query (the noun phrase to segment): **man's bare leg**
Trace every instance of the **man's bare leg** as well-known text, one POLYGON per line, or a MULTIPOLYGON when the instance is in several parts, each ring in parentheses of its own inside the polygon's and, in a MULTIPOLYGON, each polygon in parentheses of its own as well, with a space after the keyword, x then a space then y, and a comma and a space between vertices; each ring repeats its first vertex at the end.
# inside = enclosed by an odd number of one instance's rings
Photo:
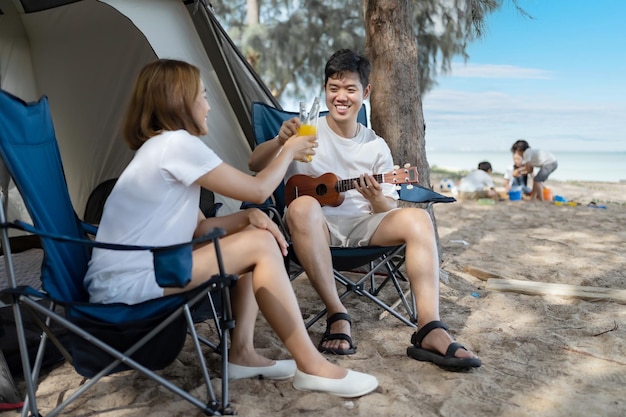
MULTIPOLYGON (((430 322, 440 320, 439 305, 439 261, 435 238, 433 225, 430 217, 425 210, 414 208, 405 208, 390 212, 381 223, 369 242, 373 245, 387 246, 406 243, 405 259, 407 275, 416 298, 418 321, 418 329, 430 322)), ((422 344, 423 347, 444 354, 450 344, 454 341, 444 329, 434 329, 425 338, 422 344)), ((473 353, 459 348, 454 355, 458 357, 474 357, 473 353)))
MULTIPOLYGON (((330 242, 329 233, 320 204, 313 197, 303 196, 293 201, 288 209, 286 218, 295 252, 311 283, 327 309, 327 318, 336 313, 346 313, 347 311, 339 298, 332 270, 332 259, 329 246, 330 242)), ((330 330, 332 334, 342 333, 351 336, 349 323, 344 320, 339 320, 332 324, 330 330)), ((344 350, 350 347, 348 342, 343 340, 330 340, 322 344, 323 348, 344 350)))

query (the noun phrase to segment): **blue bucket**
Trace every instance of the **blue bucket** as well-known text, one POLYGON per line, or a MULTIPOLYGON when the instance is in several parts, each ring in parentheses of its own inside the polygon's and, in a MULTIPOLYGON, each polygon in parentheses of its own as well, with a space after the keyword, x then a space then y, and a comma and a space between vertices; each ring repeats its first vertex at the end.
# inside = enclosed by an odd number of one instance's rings
POLYGON ((518 201, 522 199, 522 191, 520 190, 512 190, 508 192, 508 193, 510 201, 518 201))

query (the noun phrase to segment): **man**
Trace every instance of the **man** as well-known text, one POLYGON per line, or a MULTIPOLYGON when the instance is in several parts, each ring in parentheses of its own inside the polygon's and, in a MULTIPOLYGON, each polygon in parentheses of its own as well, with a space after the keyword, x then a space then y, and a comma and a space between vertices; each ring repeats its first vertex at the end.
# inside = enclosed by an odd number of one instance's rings
MULTIPOLYGON (((330 171, 342 178, 359 178, 354 185, 355 189, 345 192, 345 201, 337 207, 322 206, 314 197, 302 196, 291 202, 285 215, 296 254, 309 279, 327 308, 327 329, 318 347, 321 352, 350 355, 356 351, 351 338, 350 318, 338 295, 332 271, 332 261, 329 246, 390 246, 406 243, 406 271, 416 298, 418 313, 418 329, 407 352, 414 359, 432 362, 444 368, 458 370, 481 366, 480 359, 452 339, 439 316, 439 263, 432 221, 426 211, 416 208, 397 208, 398 194, 392 184, 379 184, 372 175, 391 171, 394 166, 389 148, 384 140, 376 135, 374 131, 358 123, 357 116, 364 100, 368 98, 371 91, 369 80, 371 65, 368 59, 344 48, 332 55, 326 65, 324 87, 329 114, 318 121, 318 145, 312 159, 292 162, 286 174, 286 180, 297 173, 315 177, 330 171)), ((295 134, 300 123, 296 117, 283 123, 277 136, 256 148, 249 161, 249 167, 256 172, 263 169, 280 151, 283 144, 295 134)))
POLYGON ((492 167, 490 163, 486 161, 478 163, 478 168, 461 179, 458 189, 460 199, 496 198, 498 195, 495 189, 494 183, 490 175, 492 172, 492 167))

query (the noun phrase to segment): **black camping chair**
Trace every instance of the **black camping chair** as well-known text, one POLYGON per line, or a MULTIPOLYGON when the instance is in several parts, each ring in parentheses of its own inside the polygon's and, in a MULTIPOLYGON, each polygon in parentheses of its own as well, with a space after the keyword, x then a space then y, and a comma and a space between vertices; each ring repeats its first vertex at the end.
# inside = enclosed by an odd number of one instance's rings
MULTIPOLYGON (((408 286, 408 279, 403 275, 404 253, 405 245, 389 247, 369 247, 349 248, 331 247, 335 280, 345 288, 340 295, 341 300, 352 294, 364 296, 408 326, 416 327, 417 319, 415 300, 412 292, 402 288, 408 286), (398 298, 394 303, 386 302, 381 296, 381 290, 389 284, 395 288, 398 298), (355 272, 358 267, 365 270, 358 271, 358 278, 352 278, 345 272, 355 272), (398 311, 397 306, 402 306, 405 312, 398 311)), ((253 103, 252 108, 253 131, 257 145, 275 137, 283 121, 299 115, 297 113, 280 110, 263 103, 253 103)), ((399 191, 401 200, 418 203, 455 202, 454 198, 441 195, 429 189, 417 185, 403 184, 399 191)), ((285 207, 285 187, 282 183, 275 191, 271 200, 258 207, 272 213, 273 217, 279 224, 288 237, 288 232, 282 220, 285 207)), ((295 252, 291 251, 286 263, 290 273, 290 277, 294 279, 305 271, 299 266, 295 252)), ((306 322, 307 329, 326 314, 325 308, 306 322)), ((367 118, 365 105, 360 110, 357 121, 367 126, 367 118)), ((241 207, 250 207, 256 205, 246 203, 241 207)), ((322 117, 328 112, 321 112, 322 117)))
POLYGON ((56 415, 106 375, 128 369, 134 369, 194 405, 208 415, 232 414, 233 410, 228 402, 227 331, 222 331, 222 395, 219 401, 213 389, 191 314, 195 306, 207 300, 207 293, 217 294, 220 301, 221 329, 225 330, 234 327, 230 306, 229 289, 236 281, 236 276, 226 274, 223 270, 218 240, 225 232, 216 228, 204 236, 187 243, 164 247, 113 245, 87 239, 87 233, 94 233, 96 228, 79 220, 71 204, 46 96, 35 103, 28 103, 0 89, 0 155, 23 198, 34 225, 18 221, 7 223, 4 210, 0 209, 1 236, 10 288, 2 291, 4 301, 13 305, 27 393, 24 408, 34 416, 40 416, 36 398, 41 362, 40 354, 32 364, 28 357, 23 325, 23 315, 31 313, 40 318, 42 332, 39 352, 43 352, 48 341, 58 343, 50 327, 51 321, 69 330, 69 350, 59 344, 77 372, 90 379, 46 415, 56 415), (153 256, 158 285, 184 287, 191 277, 192 244, 213 241, 221 271, 193 290, 132 305, 120 303, 108 304, 91 304, 83 284, 91 249, 95 247, 116 250, 150 250, 153 256), (44 257, 41 273, 42 289, 17 287, 8 232, 12 227, 41 237, 44 257), (204 380, 206 398, 202 399, 176 385, 156 372, 174 361, 183 347, 189 332, 204 380), (40 299, 49 300, 49 309, 39 303, 40 299), (65 309, 61 315, 54 310, 57 304, 65 309))

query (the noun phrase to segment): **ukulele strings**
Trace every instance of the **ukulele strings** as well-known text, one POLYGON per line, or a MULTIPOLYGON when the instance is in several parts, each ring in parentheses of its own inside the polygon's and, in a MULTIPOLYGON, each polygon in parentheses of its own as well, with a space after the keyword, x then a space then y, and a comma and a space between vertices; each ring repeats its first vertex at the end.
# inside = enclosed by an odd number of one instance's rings
MULTIPOLYGON (((355 181, 359 181, 360 178, 356 178, 352 179, 347 179, 339 180, 336 187, 339 192, 344 192, 350 190, 354 188, 353 183, 355 181)), ((381 182, 383 179, 383 174, 375 174, 373 176, 377 182, 381 182)))
MULTIPOLYGON (((357 181, 361 178, 354 178, 352 179, 347 179, 339 180, 336 184, 336 188, 338 192, 344 192, 350 190, 354 188, 353 183, 355 181, 357 181)), ((398 176, 403 172, 406 174, 409 174, 408 170, 399 171, 395 169, 391 175, 395 179, 392 181, 385 181, 385 174, 374 174, 373 176, 377 182, 387 182, 396 184, 403 182, 398 180, 398 176)), ((411 179, 407 177, 405 180, 407 182, 411 182, 411 179)))

